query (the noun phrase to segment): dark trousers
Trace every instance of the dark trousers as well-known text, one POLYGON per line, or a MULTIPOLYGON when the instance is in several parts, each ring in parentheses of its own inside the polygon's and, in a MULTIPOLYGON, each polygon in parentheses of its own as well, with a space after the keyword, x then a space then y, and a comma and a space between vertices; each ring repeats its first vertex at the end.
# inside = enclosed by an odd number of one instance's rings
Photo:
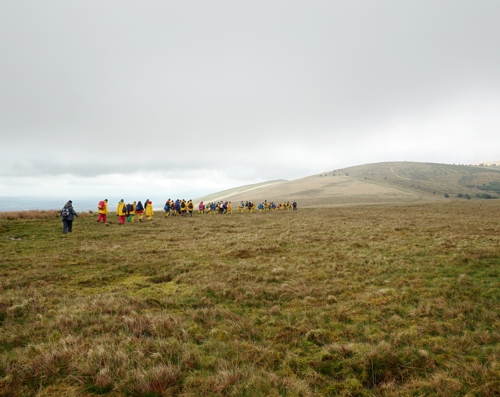
POLYGON ((72 232, 72 226, 73 220, 63 220, 63 234, 66 234, 68 232, 72 232))

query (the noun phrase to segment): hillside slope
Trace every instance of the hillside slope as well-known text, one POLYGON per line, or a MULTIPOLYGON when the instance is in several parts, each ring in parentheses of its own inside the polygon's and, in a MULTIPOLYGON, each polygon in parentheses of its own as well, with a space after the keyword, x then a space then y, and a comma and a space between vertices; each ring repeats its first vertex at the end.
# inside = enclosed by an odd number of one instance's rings
POLYGON ((474 199, 478 195, 500 195, 500 169, 429 163, 405 162, 386 162, 351 167, 327 172, 291 181, 279 181, 271 184, 265 183, 251 189, 233 189, 200 198, 195 201, 228 200, 234 202, 249 200, 259 202, 266 200, 278 202, 283 201, 297 201, 301 207, 326 207, 357 204, 402 203, 443 200, 445 193, 452 197, 459 195, 468 195, 474 199))

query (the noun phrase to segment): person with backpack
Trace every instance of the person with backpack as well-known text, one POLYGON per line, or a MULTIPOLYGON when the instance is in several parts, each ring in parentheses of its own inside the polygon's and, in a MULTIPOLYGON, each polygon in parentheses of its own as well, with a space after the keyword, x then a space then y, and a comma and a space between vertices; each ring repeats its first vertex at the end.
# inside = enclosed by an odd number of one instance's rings
POLYGON ((138 215, 139 222, 142 222, 144 210, 144 208, 141 202, 142 201, 138 201, 136 205, 136 212, 138 215))
POLYGON ((99 215, 97 220, 98 224, 102 218, 104 224, 105 222, 106 224, 106 218, 108 211, 108 200, 106 199, 101 201, 98 204, 98 211, 99 215))
POLYGON ((194 208, 194 205, 191 199, 190 199, 187 204, 187 208, 188 214, 191 218, 192 217, 194 208))
POLYGON ((70 199, 64 206, 62 210, 61 211, 61 215, 63 224, 63 228, 62 233, 65 234, 68 232, 72 233, 72 224, 75 216, 78 217, 78 215, 75 211, 72 206, 72 202, 70 199))
POLYGON ((117 206, 116 215, 117 213, 119 224, 122 225, 125 223, 127 209, 123 199, 121 199, 117 206))
POLYGON ((187 204, 185 200, 183 198, 180 204, 181 213, 181 217, 185 217, 187 213, 187 204))
POLYGON ((293 211, 297 211, 297 202, 295 201, 292 203, 293 211))
POLYGON ((133 222, 135 213, 133 204, 128 203, 126 206, 126 218, 127 222, 133 222))
POLYGON ((165 204, 164 208, 165 214, 165 218, 166 218, 170 215, 171 201, 172 200, 168 199, 165 204))
POLYGON ((136 208, 137 206, 136 201, 132 201, 134 202, 131 205, 130 214, 131 218, 131 222, 133 223, 135 222, 136 214, 136 208))

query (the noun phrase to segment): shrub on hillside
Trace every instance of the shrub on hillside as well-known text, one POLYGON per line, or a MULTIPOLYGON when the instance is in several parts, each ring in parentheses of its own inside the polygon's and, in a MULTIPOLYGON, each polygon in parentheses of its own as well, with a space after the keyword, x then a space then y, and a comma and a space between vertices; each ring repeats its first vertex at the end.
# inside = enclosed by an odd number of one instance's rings
POLYGON ((499 197, 493 196, 490 194, 485 193, 481 194, 478 193, 476 196, 479 198, 484 199, 496 199, 499 197))

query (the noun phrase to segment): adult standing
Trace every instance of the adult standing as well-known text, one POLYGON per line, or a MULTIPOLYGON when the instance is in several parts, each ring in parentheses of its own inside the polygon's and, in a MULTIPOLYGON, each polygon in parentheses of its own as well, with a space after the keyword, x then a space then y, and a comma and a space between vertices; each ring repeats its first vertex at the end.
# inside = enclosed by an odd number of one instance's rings
POLYGON ((78 217, 78 215, 75 211, 72 206, 72 202, 70 199, 64 206, 62 210, 61 209, 61 214, 63 225, 63 234, 66 234, 68 232, 72 232, 72 224, 75 216, 78 217))
POLYGON ((106 199, 104 200, 99 202, 98 207, 98 211, 99 215, 97 220, 98 224, 102 218, 104 224, 105 222, 106 224, 106 218, 108 211, 108 200, 106 199))

